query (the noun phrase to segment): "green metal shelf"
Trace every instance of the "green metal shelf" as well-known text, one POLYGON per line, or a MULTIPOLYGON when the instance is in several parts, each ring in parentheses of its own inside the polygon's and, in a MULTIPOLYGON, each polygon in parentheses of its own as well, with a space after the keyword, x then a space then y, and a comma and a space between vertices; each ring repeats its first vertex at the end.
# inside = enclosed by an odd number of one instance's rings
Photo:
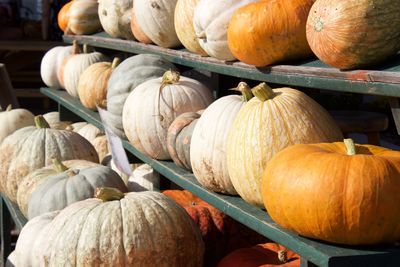
POLYGON ((400 55, 398 55, 386 64, 372 70, 364 70, 342 71, 328 66, 318 60, 313 59, 300 62, 296 62, 292 65, 275 65, 270 67, 258 68, 239 62, 227 62, 208 57, 204 57, 191 53, 184 49, 169 49, 156 46, 143 44, 135 41, 124 40, 111 37, 105 33, 101 32, 93 35, 64 35, 63 40, 68 43, 72 43, 75 39, 78 43, 85 43, 92 46, 133 53, 137 54, 144 53, 149 53, 161 55, 168 60, 174 63, 208 71, 242 78, 300 87, 306 87, 337 91, 367 94, 400 97, 400 55))
MULTIPOLYGON (((197 181, 193 174, 177 166, 172 161, 160 161, 152 159, 144 155, 137 150, 124 139, 123 144, 126 150, 151 166, 158 172, 176 184, 190 191, 207 202, 211 204, 223 212, 268 238, 277 242, 296 252, 308 261, 319 266, 400 266, 400 247, 369 247, 359 248, 340 246, 324 243, 301 237, 294 233, 277 226, 265 211, 249 204, 245 202, 239 197, 229 196, 212 192, 202 187, 197 181)), ((58 103, 60 108, 62 107, 64 112, 67 110, 72 113, 102 129, 104 129, 98 113, 87 109, 83 107, 79 100, 70 96, 64 91, 45 88, 41 88, 42 93, 58 103)))
POLYGON ((0 196, 10 213, 10 215, 12 218, 18 230, 21 230, 28 220, 26 219, 19 209, 18 205, 12 202, 6 197, 2 194, 0 192, 0 196))

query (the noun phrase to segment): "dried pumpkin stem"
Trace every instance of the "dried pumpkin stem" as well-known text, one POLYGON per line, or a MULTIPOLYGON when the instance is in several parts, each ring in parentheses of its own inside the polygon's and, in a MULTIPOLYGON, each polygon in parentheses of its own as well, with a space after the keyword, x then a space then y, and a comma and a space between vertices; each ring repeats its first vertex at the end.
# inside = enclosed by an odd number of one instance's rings
POLYGON ((244 82, 240 82, 236 88, 229 89, 231 90, 241 92, 243 99, 246 102, 253 98, 253 94, 251 90, 251 89, 248 84, 244 82))
POLYGON ((43 128, 50 128, 50 126, 43 116, 41 115, 37 115, 39 116, 35 116, 34 119, 35 125, 38 129, 43 128))
POLYGON ((347 155, 356 155, 356 147, 353 140, 350 138, 346 138, 348 139, 344 139, 344 143, 347 151, 347 155))
POLYGON ((83 53, 88 54, 86 53, 91 53, 92 51, 91 47, 87 44, 83 44, 83 53))
POLYGON ((162 91, 165 86, 169 84, 175 84, 179 82, 180 78, 180 73, 176 71, 172 70, 168 70, 163 74, 162 79, 161 85, 159 90, 158 105, 158 116, 159 116, 161 121, 165 120, 164 119, 163 115, 161 115, 160 108, 161 99, 162 95, 162 91))
POLYGON ((114 58, 111 65, 111 69, 113 70, 121 63, 121 59, 117 57, 115 58, 114 58))
POLYGON ((67 170, 68 170, 68 166, 67 168, 59 159, 54 158, 53 160, 52 158, 52 162, 54 166, 54 169, 59 173, 63 172, 67 170))
POLYGON ((264 102, 265 101, 271 99, 275 96, 275 94, 272 89, 272 88, 268 86, 265 82, 263 82, 253 88, 251 90, 254 96, 256 96, 259 100, 264 102))
POLYGON ((79 171, 77 170, 68 170, 67 173, 68 176, 71 177, 78 175, 79 171))
POLYGON ((12 110, 12 106, 13 105, 9 104, 6 109, 6 111, 11 111, 12 110))
POLYGON ((74 55, 79 54, 81 51, 79 46, 77 40, 74 40, 72 46, 72 50, 71 54, 74 55))
POLYGON ((126 195, 119 190, 115 188, 107 187, 103 187, 101 188, 97 188, 95 192, 94 197, 100 199, 105 202, 108 201, 119 200, 123 198, 126 195))
POLYGON ((278 251, 278 258, 280 262, 285 263, 286 263, 288 259, 287 258, 287 249, 282 250, 278 251))

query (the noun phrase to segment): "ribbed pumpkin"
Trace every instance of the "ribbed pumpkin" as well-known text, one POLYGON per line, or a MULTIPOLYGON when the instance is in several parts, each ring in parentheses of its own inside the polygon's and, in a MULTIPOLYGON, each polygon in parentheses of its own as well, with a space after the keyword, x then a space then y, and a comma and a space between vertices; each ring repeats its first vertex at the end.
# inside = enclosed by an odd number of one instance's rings
POLYGON ((123 125, 126 136, 132 145, 141 152, 152 158, 159 159, 171 159, 167 147, 167 132, 170 125, 177 116, 185 112, 201 110, 205 108, 211 103, 213 98, 210 90, 196 80, 189 78, 180 76, 178 72, 174 71, 168 71, 160 78, 152 79, 141 84, 132 91, 125 102, 122 117, 123 125))
MULTIPOLYGON (((131 30, 134 36, 139 42, 147 44, 151 44, 152 42, 148 36, 144 33, 138 24, 137 19, 135 15, 134 8, 132 8, 131 17, 131 25, 130 23, 131 30)), ((133 0, 133 6, 135 2, 135 1, 136 0, 133 0)))
POLYGON ((43 81, 48 87, 53 88, 61 88, 62 86, 59 80, 58 73, 60 70, 62 64, 67 57, 71 55, 72 50, 72 46, 57 46, 47 51, 42 59, 41 64, 40 71, 41 77, 43 81))
POLYGON ((302 92, 289 88, 281 88, 273 90, 264 83, 262 83, 251 90, 255 96, 240 109, 230 129, 227 144, 227 166, 232 183, 238 194, 246 201, 254 205, 263 206, 261 191, 262 174, 269 160, 281 150, 291 145, 302 143, 312 143, 338 141, 342 139, 342 135, 338 127, 327 111, 302 92))
POLYGON ((264 244, 259 244, 255 246, 247 248, 242 248, 234 251, 225 257, 218 263, 217 267, 270 267, 274 266, 291 267, 300 267, 300 256, 297 254, 276 243, 266 243, 264 244))
POLYGON ((168 129, 167 138, 167 145, 168 151, 172 159, 177 165, 190 171, 192 170, 190 159, 190 151, 191 139, 193 131, 197 122, 201 115, 202 110, 201 112, 190 112, 184 113, 176 117, 168 129))
POLYGON ((123 61, 112 73, 108 82, 107 95, 107 104, 108 116, 104 118, 114 133, 122 138, 126 138, 123 131, 122 120, 122 110, 125 102, 130 92, 140 84, 148 80, 162 76, 164 72, 170 69, 175 70, 175 66, 158 55, 144 54, 133 56, 123 61))
POLYGON ((160 174, 153 169, 150 165, 146 164, 141 164, 135 168, 132 172, 132 174, 128 179, 127 183, 127 187, 129 192, 136 192, 148 190, 151 191, 159 191, 160 189, 160 174))
POLYGON ((57 16, 57 22, 60 29, 61 29, 64 33, 68 25, 70 8, 73 1, 69 1, 71 2, 66 3, 60 10, 57 16))
POLYGON ((104 188, 96 191, 96 198, 86 200, 74 203, 63 210, 49 223, 46 233, 41 232, 39 238, 45 238, 46 242, 41 243, 42 249, 36 255, 42 265, 53 266, 65 266, 72 262, 77 266, 94 266, 99 265, 119 267, 128 266, 179 266, 198 267, 202 266, 204 247, 199 231, 185 211, 173 201, 162 194, 154 192, 144 192, 123 194, 114 189, 104 188))
POLYGON ((336 243, 354 245, 367 245, 397 242, 400 238, 400 230, 398 226, 400 196, 398 192, 400 185, 400 152, 380 147, 369 145, 354 145, 351 139, 346 139, 345 142, 327 143, 292 146, 278 153, 268 164, 263 178, 262 191, 265 206, 273 220, 284 227, 292 230, 304 236, 336 243))
POLYGON ((307 22, 307 39, 313 52, 325 63, 337 68, 344 69, 350 69, 368 66, 385 60, 396 54, 400 48, 400 33, 398 29, 400 28, 400 2, 387 0, 341 0, 335 1, 317 0, 311 10, 307 22))
POLYGON ((194 10, 199 0, 178 0, 175 8, 174 19, 175 28, 178 38, 185 48, 194 53, 201 55, 206 56, 207 54, 200 45, 195 33, 193 23, 194 10))
POLYGON ((122 38, 130 40, 134 39, 130 26, 131 16, 133 5, 132 6, 133 0, 99 0, 98 13, 101 24, 105 32, 114 37, 118 38, 122 38))
POLYGON ((4 139, 8 136, 14 132, 19 129, 27 126, 34 125, 34 115, 29 111, 25 109, 20 108, 16 109, 12 109, 10 104, 5 110, 0 112, 0 145, 4 139))
MULTIPOLYGON (((58 173, 65 171, 65 169, 59 164, 57 160, 53 160, 53 164, 34 171, 25 176, 20 183, 18 187, 17 194, 17 202, 20 210, 25 217, 28 217, 28 203, 34 190, 42 183, 48 179, 52 176, 58 173)), ((67 168, 80 169, 99 165, 96 163, 84 160, 70 160, 62 162, 67 168)))
POLYGON ((82 105, 92 110, 97 110, 96 106, 100 106, 101 108, 105 108, 106 106, 107 84, 113 70, 117 67, 120 62, 120 58, 114 58, 113 63, 107 62, 98 62, 91 65, 83 71, 79 78, 78 87, 77 91, 82 105))
POLYGON ((63 130, 67 128, 72 123, 69 121, 61 121, 60 118, 60 113, 57 111, 54 111, 50 112, 43 114, 43 116, 47 123, 49 124, 50 128, 54 129, 63 130))
POLYGON ((195 127, 192 137, 190 147, 190 156, 192 169, 195 176, 199 183, 206 188, 213 191, 229 194, 237 194, 230 179, 227 166, 226 144, 229 130, 237 114, 243 105, 253 97, 249 86, 242 82, 234 90, 242 91, 242 96, 234 95, 225 96, 220 98, 207 107, 195 127))
POLYGON ((64 32, 68 34, 77 34, 75 35, 91 34, 96 32, 101 31, 102 27, 99 19, 98 12, 98 4, 97 0, 76 0, 72 2, 69 8, 69 14, 67 17, 68 21, 67 26, 64 32))
POLYGON ((234 60, 235 58, 229 49, 227 38, 227 28, 232 15, 237 8, 258 1, 256 0, 236 0, 226 1, 204 0, 199 0, 194 12, 193 22, 195 33, 201 47, 206 51, 209 56, 222 60, 234 60))
POLYGON ((57 158, 61 160, 79 159, 83 159, 95 162, 98 162, 98 157, 93 147, 89 142, 79 135, 73 132, 65 130, 50 129, 48 124, 42 116, 37 116, 35 119, 36 127, 30 126, 22 128, 7 137, 0 146, 0 183, 2 192, 13 202, 17 202, 17 193, 18 185, 28 173, 52 163, 52 158, 57 158))
POLYGON ((61 88, 65 89, 64 76, 64 72, 65 66, 69 59, 70 59, 76 55, 82 53, 81 49, 78 44, 76 40, 74 40, 70 52, 70 54, 65 56, 60 62, 57 68, 56 67, 57 75, 58 83, 59 83, 61 88))
POLYGON ((152 41, 154 43, 161 47, 170 48, 179 46, 181 44, 177 36, 174 25, 174 12, 177 0, 154 0, 150 1, 146 0, 135 0, 134 5, 134 11, 137 22, 140 28, 152 41))
POLYGON ((229 49, 236 58, 245 63, 257 66, 264 66, 273 64, 278 62, 306 58, 313 54, 307 42, 305 27, 308 15, 311 7, 315 0, 289 0, 273 1, 269 0, 267 1, 258 1, 238 9, 231 18, 228 28, 228 39, 229 49))

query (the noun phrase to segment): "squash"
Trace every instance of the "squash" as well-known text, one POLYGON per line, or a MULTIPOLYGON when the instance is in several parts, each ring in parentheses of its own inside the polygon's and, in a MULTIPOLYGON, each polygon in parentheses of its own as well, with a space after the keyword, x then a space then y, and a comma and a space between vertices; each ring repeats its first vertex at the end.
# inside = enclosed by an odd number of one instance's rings
POLYGON ((261 190, 262 175, 269 160, 278 152, 288 146, 301 143, 312 143, 338 141, 342 139, 342 134, 335 122, 328 112, 306 95, 298 90, 287 88, 271 89, 266 83, 262 83, 251 90, 255 97, 242 107, 238 113, 229 131, 227 143, 227 163, 229 175, 236 192, 247 202, 262 207, 263 205, 261 190))
MULTIPOLYGON (((131 25, 130 23, 131 30, 135 38, 140 42, 146 44, 151 44, 152 42, 148 36, 144 33, 138 24, 137 19, 135 15, 134 8, 132 8, 131 17, 131 25)), ((136 0, 133 0, 133 6, 135 1, 136 0)))
POLYGON ((64 169, 62 173, 57 173, 49 177, 34 189, 31 194, 28 204, 28 219, 31 219, 39 215, 56 210, 61 210, 73 203, 93 197, 96 188, 101 187, 111 187, 116 188, 123 192, 128 192, 125 184, 118 174, 108 167, 100 165, 81 169, 69 168, 64 165, 60 162, 58 162, 60 169, 64 169))
POLYGON ((97 62, 109 61, 107 57, 101 53, 97 52, 89 52, 89 48, 84 44, 83 54, 76 54, 67 59, 63 69, 62 68, 63 74, 63 80, 65 88, 70 95, 74 97, 78 97, 78 85, 81 74, 91 65, 97 62))
POLYGON ((133 5, 133 0, 99 0, 98 13, 101 24, 105 32, 114 37, 119 38, 123 38, 129 40, 135 40, 131 30, 130 26, 131 16, 133 5))
POLYGON ((58 77, 58 73, 60 70, 61 65, 67 57, 71 55, 72 50, 72 46, 57 46, 47 51, 42 59, 40 69, 41 78, 46 85, 51 88, 61 88, 62 86, 60 82, 58 77))
POLYGON ((65 130, 50 129, 48 124, 43 117, 40 115, 35 117, 35 122, 36 126, 30 126, 19 129, 5 139, 0 146, 0 162, 3 162, 0 166, 0 182, 1 190, 14 204, 17 200, 17 191, 19 184, 25 176, 29 173, 52 163, 51 158, 57 158, 61 160, 82 159, 97 162, 98 158, 97 154, 93 147, 89 142, 79 135, 73 132, 65 130))
POLYGON ((107 108, 108 112, 106 117, 103 118, 112 131, 121 138, 125 138, 125 135, 123 131, 122 120, 122 110, 125 102, 130 92, 140 84, 148 80, 162 76, 164 72, 170 69, 175 70, 175 66, 158 55, 146 54, 141 54, 130 57, 122 62, 112 73, 108 82, 107 95, 107 108))
POLYGON ((175 119, 169 127, 167 134, 167 145, 168 151, 172 159, 178 166, 186 169, 190 171, 192 170, 190 159, 190 153, 191 139, 193 131, 197 122, 201 115, 202 111, 192 112, 183 113, 177 117, 175 119))
POLYGON ((396 55, 400 48, 400 34, 398 30, 400 27, 400 1, 380 0, 363 0, 335 1, 317 0, 311 10, 307 22, 307 39, 313 52, 325 63, 334 67, 342 69, 351 69, 369 66, 383 61, 391 57, 396 55))
POLYGON ((162 77, 146 81, 135 88, 128 97, 124 105, 122 119, 125 133, 130 143, 142 153, 152 158, 159 159, 171 159, 167 147, 167 132, 170 125, 177 116, 185 112, 196 111, 205 108, 211 103, 213 98, 210 90, 199 82, 193 79, 185 77, 181 77, 179 73, 175 71, 167 71, 162 77))
POLYGON ((267 243, 263 244, 259 244, 255 246, 247 248, 242 248, 234 251, 225 257, 218 263, 217 267, 270 267, 274 266, 293 267, 300 267, 300 256, 292 251, 288 250, 284 247, 276 243, 267 243))
POLYGON ((24 127, 34 125, 34 115, 29 111, 25 109, 20 108, 16 109, 12 109, 10 104, 5 110, 0 112, 0 145, 4 139, 11 134, 17 130, 24 127))
POLYGON ((394 243, 400 239, 400 230, 398 226, 400 196, 398 192, 400 185, 400 152, 372 145, 355 145, 351 139, 345 139, 344 142, 298 145, 287 148, 276 155, 268 164, 262 181, 262 193, 264 197, 264 203, 272 219, 282 226, 292 230, 304 236, 340 244, 357 245, 371 245, 383 243, 394 243))
POLYGON ((127 183, 127 187, 129 192, 136 192, 149 190, 150 191, 159 191, 160 189, 160 174, 153 169, 150 165, 146 164, 140 164, 140 165, 133 169, 132 174, 128 179, 127 183))
POLYGON ((242 62, 260 67, 273 64, 278 62, 301 59, 312 56, 312 52, 307 41, 305 27, 308 15, 311 7, 315 0, 283 0, 279 1, 258 1, 240 8, 233 15, 229 23, 227 34, 229 48, 233 55, 242 62))
POLYGON ((92 34, 101 31, 102 29, 98 14, 98 4, 97 0, 74 0, 69 8, 68 24, 64 32, 68 34, 77 34, 75 35, 92 34))
MULTIPOLYGON (((22 214, 26 217, 28 217, 28 204, 32 194, 35 189, 42 183, 51 177, 58 173, 65 171, 65 168, 61 165, 57 159, 53 159, 53 164, 44 167, 31 172, 26 176, 22 179, 18 187, 17 194, 17 203, 20 210, 22 214)), ((69 160, 61 163, 68 168, 79 169, 96 166, 99 164, 92 162, 84 160, 69 160)))
POLYGON ((193 23, 194 10, 199 1, 200 0, 178 0, 175 8, 174 19, 175 28, 178 38, 185 48, 191 52, 204 56, 207 56, 207 54, 200 45, 197 39, 194 28, 193 23))
POLYGON ((105 157, 110 153, 110 151, 107 138, 106 135, 101 135, 97 137, 91 142, 97 153, 99 158, 99 162, 102 162, 105 157))
POLYGON ((166 48, 172 48, 181 45, 176 33, 174 25, 174 12, 177 0, 135 0, 134 5, 134 13, 138 24, 140 28, 153 42, 159 46, 166 48))
POLYGON ((196 36, 200 45, 209 56, 222 60, 230 61, 235 59, 228 46, 227 35, 227 30, 228 24, 234 11, 240 7, 258 1, 256 0, 236 0, 226 1, 204 0, 199 0, 199 1, 194 11, 193 23, 196 36))
POLYGON ((43 114, 43 116, 47 123, 49 124, 50 128, 54 129, 63 130, 67 128, 73 122, 67 121, 61 121, 60 118, 60 113, 57 111, 54 111, 50 112, 43 114))
POLYGON ((61 88, 65 89, 64 76, 64 72, 65 66, 69 59, 70 59, 76 55, 82 53, 81 49, 78 44, 76 40, 74 40, 73 43, 71 50, 69 55, 65 56, 56 68, 57 74, 57 78, 61 88))
POLYGON ((57 22, 60 29, 64 32, 65 32, 68 25, 70 10, 71 4, 72 6, 73 1, 71 1, 62 6, 62 7, 57 15, 57 22))
POLYGON ((77 89, 80 100, 82 105, 92 110, 97 111, 97 106, 104 108, 106 107, 107 84, 113 70, 117 67, 120 62, 120 58, 114 58, 113 63, 107 62, 98 62, 91 65, 83 71, 84 72, 80 75, 77 89))
POLYGON ((237 114, 244 104, 253 97, 249 86, 242 81, 235 90, 242 92, 242 96, 234 95, 225 96, 220 98, 207 107, 195 127, 193 131, 190 147, 190 156, 192 169, 196 178, 202 186, 213 191, 228 194, 236 195, 237 193, 233 186, 229 176, 227 165, 226 144, 229 130, 237 114))

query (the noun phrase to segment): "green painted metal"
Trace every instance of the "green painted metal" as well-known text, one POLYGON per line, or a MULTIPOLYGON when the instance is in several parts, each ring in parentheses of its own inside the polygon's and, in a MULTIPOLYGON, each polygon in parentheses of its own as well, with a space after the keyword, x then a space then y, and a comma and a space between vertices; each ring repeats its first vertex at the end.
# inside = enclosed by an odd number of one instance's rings
POLYGON ((11 217, 15 223, 15 224, 18 229, 20 231, 27 222, 28 221, 20 211, 18 205, 10 201, 7 197, 0 193, 0 196, 3 200, 6 205, 7 208, 10 213, 11 217))
MULTIPOLYGON (((188 190, 233 218, 267 237, 283 245, 299 254, 308 261, 320 266, 381 266, 383 259, 386 264, 393 266, 400 266, 400 247, 373 247, 359 248, 333 245, 301 237, 294 233, 284 229, 277 225, 269 216, 266 211, 245 202, 239 197, 229 196, 212 192, 202 187, 196 180, 193 174, 177 166, 172 161, 160 161, 152 159, 144 155, 134 148, 127 140, 123 140, 123 144, 126 150, 127 150, 141 160, 147 163, 164 176, 181 187, 188 190)), ((68 95, 65 91, 41 88, 41 92, 81 118, 95 125, 100 128, 103 128, 98 113, 87 109, 82 106, 79 100, 68 95)))

